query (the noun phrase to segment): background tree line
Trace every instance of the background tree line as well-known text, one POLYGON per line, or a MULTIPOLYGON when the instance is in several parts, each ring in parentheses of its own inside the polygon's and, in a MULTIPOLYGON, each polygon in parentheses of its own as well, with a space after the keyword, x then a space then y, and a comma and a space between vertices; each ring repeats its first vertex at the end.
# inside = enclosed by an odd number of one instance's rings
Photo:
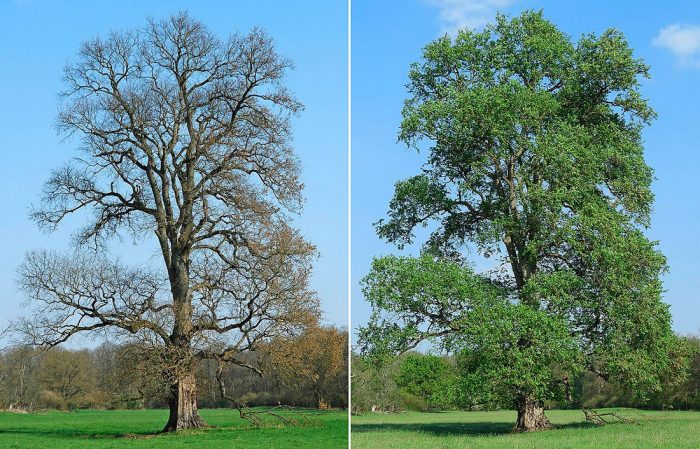
MULTIPOLYGON (((488 410, 513 407, 510 403, 489 392, 477 376, 475 368, 468 352, 452 355, 434 355, 411 351, 394 358, 375 359, 353 353, 352 368, 353 413, 363 413, 371 411, 390 412, 409 410, 426 412, 444 410, 488 410)), ((700 336, 678 336, 670 355, 671 363, 656 391, 643 396, 613 381, 608 381, 590 372, 584 372, 572 380, 568 388, 571 400, 547 402, 547 408, 564 408, 579 407, 592 408, 622 406, 649 409, 681 409, 700 410, 700 336)))
MULTIPOLYGON (((43 350, 26 346, 13 346, 0 352, 0 409, 32 410, 37 409, 114 408, 168 408, 168 390, 147 358, 143 358, 144 348, 133 344, 115 344, 106 342, 93 349, 72 350, 59 347, 43 350)), ((287 404, 303 407, 336 408, 347 408, 347 331, 331 326, 312 326, 298 337, 272 340, 257 353, 242 354, 242 360, 261 365, 262 376, 246 367, 232 364, 226 366, 221 375, 227 394, 236 400, 249 406, 287 404)), ((217 363, 204 359, 197 367, 198 407, 218 408, 231 406, 230 402, 222 396, 217 378, 217 363)))

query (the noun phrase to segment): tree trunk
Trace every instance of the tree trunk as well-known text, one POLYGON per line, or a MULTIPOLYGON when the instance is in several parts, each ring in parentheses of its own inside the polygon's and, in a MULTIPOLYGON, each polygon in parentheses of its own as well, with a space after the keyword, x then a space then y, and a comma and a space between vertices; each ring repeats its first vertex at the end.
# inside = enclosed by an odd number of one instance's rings
POLYGON ((197 407, 195 364, 191 353, 192 317, 191 295, 189 283, 189 255, 173 249, 172 258, 172 263, 169 269, 169 276, 173 298, 173 309, 174 319, 173 328, 170 338, 172 352, 170 354, 174 368, 173 373, 174 383, 170 384, 169 403, 169 418, 163 432, 170 432, 185 429, 202 427, 206 425, 199 415, 197 407))
POLYGON ((532 396, 527 395, 517 402, 517 411, 518 413, 516 425, 513 431, 520 432, 527 432, 541 430, 551 428, 551 423, 545 415, 544 408, 540 402, 536 401, 532 396))
POLYGON ((206 426, 198 412, 196 396, 196 380, 194 374, 190 374, 180 378, 175 384, 170 386, 169 409, 169 420, 162 432, 169 432, 206 426))

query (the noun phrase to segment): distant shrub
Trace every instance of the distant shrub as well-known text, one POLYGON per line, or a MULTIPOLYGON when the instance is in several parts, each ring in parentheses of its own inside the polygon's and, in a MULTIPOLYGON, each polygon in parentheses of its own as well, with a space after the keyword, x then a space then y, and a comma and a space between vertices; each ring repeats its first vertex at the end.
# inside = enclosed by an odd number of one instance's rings
POLYGON ((401 391, 400 393, 403 404, 403 406, 406 410, 422 412, 426 412, 430 410, 430 406, 426 400, 418 396, 413 394, 406 391, 401 391))
POLYGON ((68 404, 64 398, 59 394, 53 391, 49 390, 42 390, 39 395, 39 401, 41 408, 52 409, 60 410, 65 411, 69 409, 68 404))

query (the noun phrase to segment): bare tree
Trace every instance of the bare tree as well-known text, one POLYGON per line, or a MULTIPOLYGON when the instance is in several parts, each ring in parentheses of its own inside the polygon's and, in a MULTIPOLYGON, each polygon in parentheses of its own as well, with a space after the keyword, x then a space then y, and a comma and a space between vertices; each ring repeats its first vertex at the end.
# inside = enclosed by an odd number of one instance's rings
POLYGON ((31 410, 35 407, 36 393, 39 389, 36 379, 37 365, 35 358, 36 351, 26 346, 19 346, 3 349, 0 353, 0 409, 6 409, 31 410))
POLYGON ((51 350, 41 353, 39 380, 42 392, 50 392, 57 396, 68 407, 75 406, 80 402, 95 403, 97 399, 97 385, 96 381, 97 377, 96 368, 91 354, 88 350, 72 351, 59 348, 52 348, 51 350))
POLYGON ((111 33, 106 39, 97 38, 82 45, 77 62, 67 65, 58 124, 61 133, 81 136, 83 154, 52 174, 45 187, 41 205, 33 210, 32 217, 42 227, 51 231, 67 216, 82 210, 91 212, 91 220, 75 235, 77 254, 30 253, 19 270, 20 283, 31 303, 36 304, 35 318, 17 323, 36 344, 54 346, 83 331, 109 330, 139 339, 168 382, 170 416, 164 432, 205 425, 197 412, 195 370, 198 361, 208 359, 259 369, 236 356, 275 336, 295 332, 318 315, 318 301, 307 285, 315 248, 288 224, 291 214, 300 213, 303 200, 298 161, 292 149, 290 119, 302 106, 281 83, 291 63, 277 54, 269 37, 259 29, 221 41, 201 24, 183 13, 132 32, 111 33), (138 239, 156 234, 164 266, 130 268, 103 255, 110 238, 126 234, 138 239))

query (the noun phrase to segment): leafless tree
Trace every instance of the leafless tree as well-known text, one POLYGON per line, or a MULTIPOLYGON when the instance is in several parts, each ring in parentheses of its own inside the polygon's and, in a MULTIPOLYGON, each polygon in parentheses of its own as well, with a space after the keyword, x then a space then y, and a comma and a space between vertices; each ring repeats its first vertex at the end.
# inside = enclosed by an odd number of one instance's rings
POLYGON ((58 126, 62 133, 81 137, 83 152, 65 167, 55 171, 46 184, 41 204, 32 211, 33 220, 50 231, 71 214, 85 209, 91 218, 75 237, 77 253, 65 255, 43 251, 29 253, 19 271, 20 284, 34 308, 34 318, 16 323, 36 344, 54 346, 81 332, 107 330, 138 339, 162 371, 169 387, 170 416, 164 432, 205 425, 197 412, 195 366, 204 358, 258 369, 237 356, 276 335, 295 332, 318 315, 318 301, 307 285, 315 248, 288 224, 292 214, 300 213, 303 200, 299 164, 291 147, 290 118, 303 107, 281 83, 292 63, 277 54, 269 37, 260 29, 222 41, 184 12, 132 32, 114 32, 104 39, 97 38, 82 45, 76 62, 67 65, 58 126), (165 265, 130 268, 103 255, 110 239, 126 234, 137 240, 155 234, 165 265))

